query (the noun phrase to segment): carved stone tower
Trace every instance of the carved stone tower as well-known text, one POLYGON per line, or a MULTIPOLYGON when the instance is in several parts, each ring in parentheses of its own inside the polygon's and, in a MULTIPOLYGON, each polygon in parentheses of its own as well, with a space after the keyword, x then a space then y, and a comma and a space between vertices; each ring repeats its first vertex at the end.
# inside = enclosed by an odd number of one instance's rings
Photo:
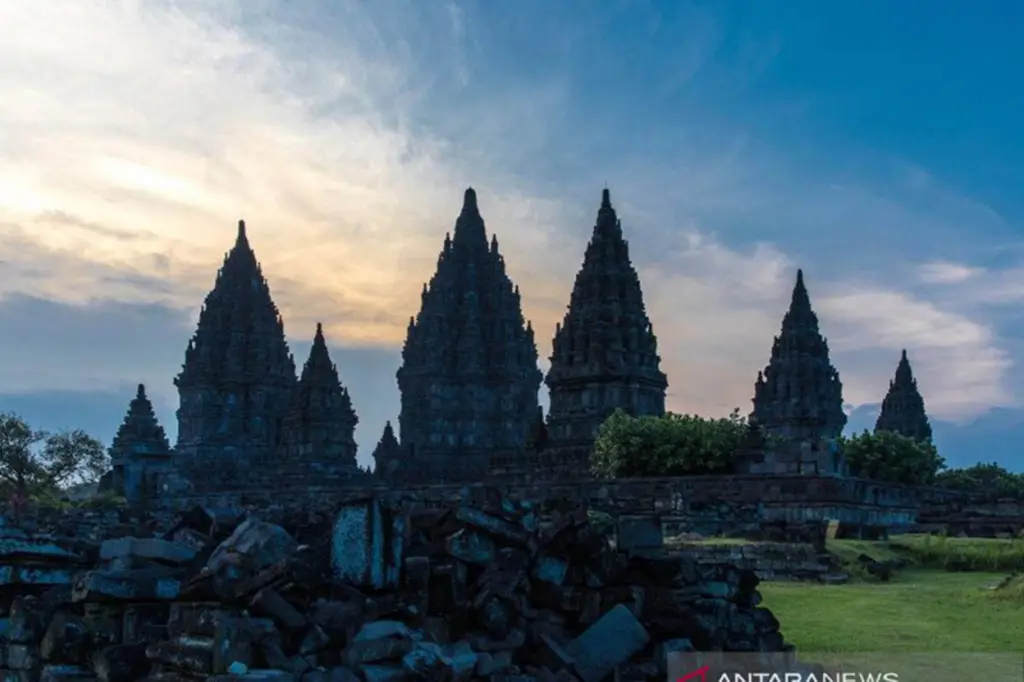
POLYGON ((171 448, 163 428, 156 418, 153 407, 146 394, 144 385, 138 384, 136 395, 129 405, 127 413, 114 438, 109 450, 112 468, 110 486, 114 492, 124 496, 130 503, 137 503, 158 493, 157 486, 158 475, 171 471, 171 448))
POLYGON ((793 441, 814 443, 839 437, 847 421, 843 408, 842 387, 838 373, 831 364, 827 342, 820 333, 817 315, 813 312, 804 281, 802 271, 798 271, 790 307, 783 319, 781 333, 774 340, 769 364, 757 377, 751 417, 763 430, 766 435, 784 437, 793 441))
POLYGON ((353 433, 358 421, 348 391, 341 384, 336 367, 331 360, 321 326, 318 322, 312 346, 298 382, 293 390, 282 434, 282 454, 289 460, 301 460, 306 464, 336 472, 347 469, 355 472, 357 448, 353 433))
POLYGON ((210 467, 215 463, 225 465, 225 471, 244 472, 243 460, 271 456, 276 450, 291 391, 296 382, 294 361, 286 344, 282 320, 247 237, 244 222, 239 221, 236 243, 227 255, 201 311, 196 331, 188 345, 182 370, 175 380, 180 398, 177 451, 184 467, 189 469, 189 460, 198 457, 207 461, 203 465, 207 484, 215 485, 216 471, 210 467))
POLYGON ((375 463, 374 470, 375 476, 384 480, 394 479, 401 462, 401 456, 402 452, 390 421, 387 421, 381 437, 372 454, 375 463))
POLYGON ((924 401, 920 393, 909 362, 906 350, 903 350, 893 379, 885 396, 875 428, 875 432, 884 431, 894 432, 921 441, 932 441, 932 430, 925 409, 924 401))
POLYGON ((507 276, 496 238, 488 243, 484 221, 479 212, 476 193, 472 188, 465 191, 464 204, 452 237, 446 236, 434 276, 423 288, 420 313, 410 321, 397 377, 401 396, 399 427, 401 444, 410 459, 409 471, 426 480, 474 480, 489 470, 492 457, 510 457, 526 450, 538 406, 538 392, 541 379, 533 330, 523 319, 519 292, 507 276))
POLYGON ((634 416, 664 415, 667 378, 661 370, 656 337, 646 311, 639 279, 630 259, 628 246, 608 192, 605 188, 595 226, 573 288, 567 313, 554 335, 550 369, 545 380, 550 392, 550 407, 547 424, 547 447, 553 450, 572 450, 580 473, 586 473, 596 432, 607 417, 619 408, 634 416))

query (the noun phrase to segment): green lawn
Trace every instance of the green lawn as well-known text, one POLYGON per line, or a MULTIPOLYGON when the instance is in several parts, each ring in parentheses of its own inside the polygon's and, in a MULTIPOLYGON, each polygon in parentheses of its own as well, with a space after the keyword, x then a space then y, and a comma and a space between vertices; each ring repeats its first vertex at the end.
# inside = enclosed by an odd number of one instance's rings
POLYGON ((801 651, 822 652, 991 652, 1024 651, 1024 599, 1002 598, 990 588, 1005 578, 1006 573, 952 572, 930 569, 909 569, 901 572, 889 583, 854 582, 844 585, 816 585, 796 583, 761 583, 760 588, 765 604, 779 618, 784 636, 801 651))

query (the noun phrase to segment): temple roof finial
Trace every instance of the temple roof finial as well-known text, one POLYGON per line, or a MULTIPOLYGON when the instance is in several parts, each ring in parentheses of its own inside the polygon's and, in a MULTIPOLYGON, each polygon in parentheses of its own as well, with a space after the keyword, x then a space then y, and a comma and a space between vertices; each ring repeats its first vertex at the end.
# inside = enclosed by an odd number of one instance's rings
POLYGON ((464 199, 463 212, 471 211, 478 212, 477 196, 475 191, 471 186, 465 190, 464 199))
POLYGON ((136 399, 146 399, 145 385, 140 382, 137 386, 137 390, 136 399))
POLYGON ((798 269, 795 283, 792 294, 790 312, 797 312, 804 313, 812 311, 808 292, 805 283, 802 269, 798 269))
POLYGON ((244 220, 240 219, 237 225, 237 236, 236 241, 239 242, 247 241, 246 226, 244 220))
POLYGON ((610 191, 606 186, 602 191, 602 197, 601 208, 611 208, 610 195, 610 191))

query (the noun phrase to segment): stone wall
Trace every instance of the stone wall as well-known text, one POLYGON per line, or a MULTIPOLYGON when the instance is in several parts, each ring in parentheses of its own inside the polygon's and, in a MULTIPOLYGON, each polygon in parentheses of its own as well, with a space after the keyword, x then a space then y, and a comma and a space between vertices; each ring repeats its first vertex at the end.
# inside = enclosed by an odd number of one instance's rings
POLYGON ((922 505, 913 531, 934 533, 940 532, 953 536, 964 535, 974 537, 1018 537, 1024 530, 1024 501, 1016 500, 982 500, 949 499, 945 500, 931 500, 922 505))
POLYGON ((815 521, 836 520, 848 527, 883 527, 901 531, 913 527, 923 499, 938 503, 956 499, 956 495, 947 491, 883 484, 859 479, 800 475, 736 475, 553 483, 486 485, 435 485, 394 490, 384 487, 345 487, 272 490, 181 497, 168 501, 175 510, 197 505, 213 509, 284 508, 330 509, 350 500, 371 495, 382 499, 405 500, 417 504, 433 505, 460 499, 496 495, 514 500, 556 500, 580 503, 615 516, 626 515, 659 517, 669 535, 690 532, 706 535, 749 535, 767 524, 802 524, 815 521))
POLYGON ((59 512, 45 511, 46 523, 80 537, 97 537, 98 527, 165 523, 174 513, 196 506, 229 516, 245 509, 259 510, 262 517, 274 518, 290 513, 317 514, 329 513, 348 501, 372 496, 413 506, 435 506, 459 500, 468 502, 496 497, 537 502, 582 504, 615 517, 632 516, 657 518, 669 537, 687 533, 755 539, 790 540, 787 528, 802 528, 826 521, 839 521, 844 537, 875 537, 886 532, 918 531, 978 534, 1018 533, 1024 526, 1024 510, 1019 503, 986 503, 965 499, 962 494, 941 489, 881 484, 860 479, 801 475, 744 475, 500 485, 440 485, 394 489, 381 486, 335 485, 318 487, 280 485, 229 493, 176 496, 160 500, 161 506, 147 508, 148 520, 140 522, 138 513, 89 511, 59 512))
POLYGON ((740 569, 753 571, 761 580, 778 581, 799 581, 828 582, 838 579, 828 555, 809 544, 799 543, 770 543, 721 543, 682 543, 672 545, 673 549, 689 555, 700 565, 733 565, 740 569))

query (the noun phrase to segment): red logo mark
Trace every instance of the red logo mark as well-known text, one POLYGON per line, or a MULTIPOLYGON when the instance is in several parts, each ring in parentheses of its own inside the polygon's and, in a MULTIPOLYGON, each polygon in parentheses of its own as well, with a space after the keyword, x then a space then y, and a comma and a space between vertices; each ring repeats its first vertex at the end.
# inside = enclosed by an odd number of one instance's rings
POLYGON ((677 678, 676 682, 706 682, 706 677, 710 667, 708 664, 704 666, 684 675, 681 677, 677 678))

